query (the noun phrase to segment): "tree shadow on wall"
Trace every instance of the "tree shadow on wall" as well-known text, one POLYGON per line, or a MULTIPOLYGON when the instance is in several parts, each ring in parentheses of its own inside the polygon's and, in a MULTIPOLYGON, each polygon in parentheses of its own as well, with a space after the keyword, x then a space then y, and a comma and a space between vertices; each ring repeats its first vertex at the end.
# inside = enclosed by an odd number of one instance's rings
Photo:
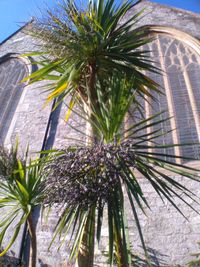
POLYGON ((50 265, 46 264, 40 259, 38 259, 39 263, 39 266, 42 267, 52 267, 50 265))
MULTIPOLYGON (((173 267, 167 263, 168 261, 169 256, 165 254, 163 254, 156 250, 151 248, 147 247, 147 251, 150 259, 151 267, 173 267)), ((137 255, 133 252, 132 254, 131 252, 132 263, 132 267, 149 267, 148 263, 145 258, 145 255, 141 253, 137 255)), ((102 251, 102 255, 107 258, 107 263, 109 262, 108 257, 108 251, 102 251)), ((114 254, 114 266, 117 266, 115 265, 115 261, 116 259, 114 254)), ((100 267, 102 266, 98 264, 94 266, 96 267, 100 267)), ((182 266, 176 265, 176 267, 180 267, 182 266)))
MULTIPOLYGON (((76 265, 73 263, 69 263, 71 262, 64 261, 64 262, 59 264, 59 266, 64 267, 73 267, 76 265)), ((45 263, 40 259, 38 259, 39 263, 39 266, 42 267, 51 267, 54 265, 50 265, 45 263)), ((55 265, 54 267, 56 267, 55 265)))
POLYGON ((20 267, 19 260, 16 256, 15 258, 15 254, 13 251, 9 252, 13 255, 7 255, 7 254, 2 257, 0 257, 0 267, 20 267))
MULTIPOLYGON (((151 248, 147 248, 148 253, 150 258, 150 261, 152 265, 152 267, 171 267, 166 263, 166 259, 168 256, 159 252, 156 250, 151 248)), ((148 267, 148 265, 147 261, 146 261, 144 256, 133 255, 132 261, 133 267, 148 267)))

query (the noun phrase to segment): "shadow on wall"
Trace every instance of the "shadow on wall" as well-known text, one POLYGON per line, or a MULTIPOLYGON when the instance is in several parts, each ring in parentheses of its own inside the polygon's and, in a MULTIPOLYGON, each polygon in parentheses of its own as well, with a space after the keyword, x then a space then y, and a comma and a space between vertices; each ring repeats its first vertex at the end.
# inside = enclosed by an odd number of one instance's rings
MULTIPOLYGON (((169 256, 161 253, 154 249, 148 247, 147 249, 149 257, 150 257, 151 267, 181 267, 183 266, 175 265, 177 266, 172 266, 168 264, 167 263, 169 259, 169 256)), ((150 267, 145 259, 145 258, 144 254, 138 255, 132 253, 132 267, 150 267)), ((102 253, 104 257, 106 257, 108 260, 108 251, 103 251, 102 253)), ((102 267, 102 265, 101 264, 97 264, 93 267, 102 267)), ((105 265, 108 266, 110 265, 105 265)), ((103 266, 105 266, 104 264, 103 266)), ((107 262, 108 264, 108 261, 107 262)))
MULTIPOLYGON (((150 257, 150 262, 151 260, 152 267, 171 267, 165 262, 167 262, 167 258, 168 256, 164 254, 162 254, 156 250, 149 248, 147 250, 150 257), (165 259, 166 257, 166 261, 165 259)), ((133 255, 133 266, 136 267, 148 267, 147 261, 142 257, 135 255, 133 255)), ((177 265, 176 267, 178 267, 177 265)))
POLYGON ((0 267, 20 267, 19 262, 19 260, 16 256, 15 258, 15 253, 12 251, 10 251, 10 254, 12 255, 4 255, 4 256, 0 258, 0 267))
POLYGON ((38 259, 39 263, 39 266, 42 267, 50 267, 50 265, 46 264, 40 259, 38 259))
MULTIPOLYGON (((166 263, 167 261, 168 256, 163 254, 153 249, 149 248, 148 247, 148 251, 150 258, 152 266, 153 267, 173 267, 171 266, 170 266, 166 263)), ((0 259, 0 267, 21 267, 19 264, 19 259, 14 256, 10 256, 6 255, 1 258, 0 259)), ((148 265, 146 261, 143 256, 141 256, 133 255, 133 267, 148 267, 148 265)), ((39 266, 42 267, 52 267, 51 265, 47 264, 40 259, 38 259, 39 266)), ((64 262, 60 264, 59 267, 74 267, 74 265, 66 262, 64 262)), ((180 267, 182 266, 176 265, 176 267, 180 267)), ((12 250, 11 253, 12 255, 12 250)))
POLYGON ((46 264, 40 259, 38 259, 39 265, 41 267, 74 267, 74 264, 70 263, 66 261, 62 263, 59 264, 59 266, 54 266, 47 264, 46 264))
MULTIPOLYGON (((167 261, 167 255, 162 254, 156 250, 149 248, 148 247, 148 251, 150 258, 152 266, 153 267, 173 267, 171 266, 170 266, 166 263, 167 261), (166 257, 166 261, 165 260, 166 257)), ((147 267, 149 266, 144 258, 139 256, 133 255, 133 258, 132 267, 147 267)), ((74 264, 65 262, 65 263, 58 265, 61 267, 74 267, 74 264)), ((48 264, 45 264, 40 258, 39 261, 39 266, 42 267, 53 267, 48 264)), ((102 267, 103 266, 97 265, 94 266, 98 267, 102 267)), ((176 267, 182 267, 177 265, 176 267)))
MULTIPOLYGON (((169 265, 167 263, 167 259, 169 256, 162 254, 156 250, 151 248, 147 248, 147 249, 150 259, 152 266, 153 267, 169 267, 169 265)), ((141 257, 133 254, 133 266, 136 267, 148 267, 147 260, 146 262, 145 257, 141 257)))

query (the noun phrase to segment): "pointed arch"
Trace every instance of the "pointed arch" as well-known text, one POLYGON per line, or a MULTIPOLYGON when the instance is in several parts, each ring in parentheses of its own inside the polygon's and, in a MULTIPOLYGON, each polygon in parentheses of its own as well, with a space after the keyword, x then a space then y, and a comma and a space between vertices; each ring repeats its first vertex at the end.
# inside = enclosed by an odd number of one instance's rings
POLYGON ((13 121, 15 113, 20 102, 20 100, 24 92, 25 83, 21 83, 21 80, 26 77, 30 74, 32 70, 30 62, 28 58, 21 58, 16 54, 7 54, 0 58, 0 143, 4 143, 5 141, 13 121))
MULTIPOLYGON (((160 78, 152 76, 162 87, 166 96, 159 101, 162 105, 158 107, 156 103, 152 107, 152 113, 156 110, 157 112, 167 107, 169 117, 173 116, 169 125, 163 125, 164 130, 174 129, 171 141, 174 143, 195 143, 200 142, 200 81, 199 77, 200 69, 200 41, 186 33, 173 28, 162 26, 151 25, 143 27, 150 35, 155 37, 154 41, 150 45, 148 49, 151 50, 150 55, 157 61, 156 65, 164 71, 164 75, 160 78)), ((200 159, 200 146, 196 145, 192 147, 179 147, 173 149, 175 150, 167 153, 174 153, 178 155, 200 159)), ((159 140, 158 141, 166 144, 170 142, 170 138, 159 140)))

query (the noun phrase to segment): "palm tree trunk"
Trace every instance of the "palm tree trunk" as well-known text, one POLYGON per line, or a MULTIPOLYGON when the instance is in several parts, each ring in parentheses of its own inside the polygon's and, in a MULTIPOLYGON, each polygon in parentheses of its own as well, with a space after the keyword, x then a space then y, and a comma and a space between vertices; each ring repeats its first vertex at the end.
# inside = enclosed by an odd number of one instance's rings
MULTIPOLYGON (((93 267, 94 261, 95 240, 95 213, 96 207, 94 206, 90 208, 90 209, 86 223, 84 229, 83 237, 81 243, 80 249, 79 249, 77 265, 75 266, 82 267, 93 267)), ((87 134, 86 141, 86 145, 90 145, 95 142, 97 142, 97 137, 95 133, 95 129, 94 128, 90 122, 86 122, 86 136, 87 134)), ((89 84, 90 82, 90 86, 91 94, 93 94, 94 90, 94 72, 92 72, 91 78, 89 84)), ((88 99, 89 103, 85 107, 87 113, 90 117, 91 120, 93 120, 90 107, 91 102, 90 104, 91 99, 88 99)))
MULTIPOLYGON (((81 243, 81 244, 78 255, 78 267, 93 267, 94 261, 95 239, 95 213, 96 207, 94 206, 90 208, 87 220, 84 229, 83 237, 81 243)), ((89 117, 91 122, 95 120, 95 119, 92 115, 92 105, 93 105, 97 106, 98 104, 97 97, 95 89, 95 84, 96 66, 95 62, 91 62, 89 66, 89 76, 88 83, 90 94, 89 98, 88 96, 87 104, 85 105, 86 111, 89 117)), ((92 123, 88 122, 86 124, 86 135, 87 133, 86 145, 90 145, 93 143, 97 143, 98 139, 93 126, 92 123)))
MULTIPOLYGON (((81 243, 80 250, 79 248, 77 267, 93 267, 94 261, 95 240, 95 213, 96 207, 94 206, 90 208, 86 223, 84 229, 83 237, 81 243)), ((96 139, 95 136, 94 130, 91 124, 87 122, 86 129, 87 137, 86 144, 89 145, 96 139)))
POLYGON ((95 212, 96 208, 95 207, 91 207, 89 213, 85 226, 82 240, 81 245, 78 256, 78 267, 93 267, 94 262, 94 258, 95 240, 95 212))
POLYGON ((37 255, 37 244, 36 231, 33 221, 33 216, 32 212, 31 212, 28 217, 27 221, 29 234, 30 234, 31 244, 31 255, 30 259, 31 257, 30 263, 30 267, 36 267, 37 255))
POLYGON ((117 261, 117 266, 120 267, 130 267, 127 260, 129 260, 126 258, 126 254, 125 256, 123 252, 123 247, 121 238, 122 237, 118 236, 116 245, 117 261))

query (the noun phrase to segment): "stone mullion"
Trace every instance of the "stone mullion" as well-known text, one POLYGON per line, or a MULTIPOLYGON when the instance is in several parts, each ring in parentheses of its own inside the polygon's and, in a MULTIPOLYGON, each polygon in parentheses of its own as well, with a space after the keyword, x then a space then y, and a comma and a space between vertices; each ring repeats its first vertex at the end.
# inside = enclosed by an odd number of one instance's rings
MULTIPOLYGON (((151 108, 151 104, 150 106, 151 100, 151 98, 147 96, 145 98, 145 114, 146 118, 148 118, 152 115, 151 108)), ((148 127, 147 130, 147 134, 149 134, 148 137, 151 138, 151 134, 150 134, 152 131, 153 130, 152 127, 148 127)), ((150 152, 153 152, 153 150, 154 149, 150 148, 149 147, 148 152, 152 153, 150 152)), ((147 143, 148 146, 151 146, 152 144, 149 140, 147 143)), ((148 90, 148 88, 145 89, 148 90)))
POLYGON ((199 143, 200 141, 200 118, 199 118, 197 106, 195 98, 192 87, 187 70, 183 61, 182 57, 180 57, 181 69, 183 70, 183 74, 187 90, 191 107, 193 116, 195 122, 195 126, 197 131, 199 143))
MULTIPOLYGON (((165 65, 164 59, 159 38, 157 38, 157 42, 158 50, 160 57, 160 61, 161 69, 162 69, 164 73, 163 78, 164 86, 166 94, 167 103, 169 112, 169 116, 171 117, 170 121, 171 129, 174 129, 172 132, 172 136, 173 142, 174 144, 178 144, 179 142, 178 132, 175 129, 177 129, 177 124, 174 116, 175 114, 175 109, 173 103, 173 97, 170 84, 168 78, 166 74, 167 72, 165 65)), ((181 156, 181 154, 180 147, 175 147, 174 149, 176 157, 177 156, 181 156)), ((180 159, 176 159, 177 164, 178 163, 182 163, 180 159)))

